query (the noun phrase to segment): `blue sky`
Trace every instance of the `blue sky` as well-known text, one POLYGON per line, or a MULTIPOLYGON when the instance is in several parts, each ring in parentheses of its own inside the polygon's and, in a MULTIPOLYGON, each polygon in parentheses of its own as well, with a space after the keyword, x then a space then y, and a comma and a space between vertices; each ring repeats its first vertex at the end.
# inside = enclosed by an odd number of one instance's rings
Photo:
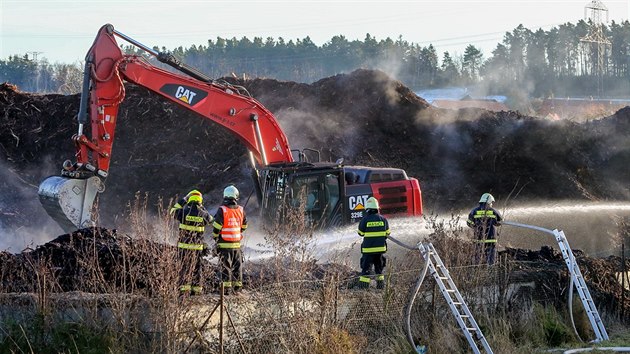
MULTIPOLYGON (((435 0, 431 1, 313 1, 301 0, 279 1, 200 1, 182 0, 174 1, 112 0, 108 1, 0 0, 0 58, 4 59, 10 55, 34 52, 52 62, 74 63, 82 60, 100 26, 110 22, 120 31, 146 45, 171 48, 206 43, 208 39, 257 36, 290 39, 309 37, 319 46, 340 33, 350 40, 364 39, 367 32, 378 39, 403 37, 406 41, 427 45, 432 42, 440 54, 447 50, 452 54, 461 54, 468 43, 480 47, 487 57, 506 32, 521 24, 530 29, 547 29, 568 22, 575 23, 586 15, 584 7, 592 1, 464 1, 435 0)), ((630 0, 602 1, 609 8, 609 19, 618 22, 629 18, 630 0)))

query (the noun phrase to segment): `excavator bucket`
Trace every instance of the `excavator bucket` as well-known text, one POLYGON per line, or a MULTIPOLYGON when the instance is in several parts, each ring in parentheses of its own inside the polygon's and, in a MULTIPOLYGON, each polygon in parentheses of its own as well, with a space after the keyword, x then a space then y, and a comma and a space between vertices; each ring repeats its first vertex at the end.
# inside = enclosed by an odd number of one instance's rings
POLYGON ((103 184, 99 178, 95 176, 84 179, 72 178, 57 176, 51 176, 46 179, 40 184, 38 192, 41 204, 49 215, 59 224, 64 231, 69 233, 81 228, 93 226, 92 213, 93 204, 97 193, 102 191, 103 184))

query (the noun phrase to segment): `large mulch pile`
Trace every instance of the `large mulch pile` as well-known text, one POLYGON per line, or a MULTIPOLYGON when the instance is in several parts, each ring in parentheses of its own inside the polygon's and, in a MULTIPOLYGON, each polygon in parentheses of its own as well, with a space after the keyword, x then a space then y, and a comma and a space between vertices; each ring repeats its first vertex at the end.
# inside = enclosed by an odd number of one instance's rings
MULTIPOLYGON (((63 292, 76 291, 96 293, 129 293, 150 295, 174 290, 177 274, 177 250, 175 246, 143 239, 139 240, 133 239, 123 233, 103 228, 88 228, 60 236, 34 249, 16 254, 0 251, 0 293, 23 292, 63 292)), ((511 284, 524 284, 535 283, 535 288, 523 287, 531 292, 523 296, 562 307, 566 303, 569 280, 567 269, 560 253, 546 246, 537 251, 508 248, 498 254, 502 264, 507 265, 508 272, 504 277, 511 284)), ((580 251, 574 251, 590 291, 599 308, 612 312, 619 311, 622 305, 623 289, 616 276, 622 262, 619 257, 611 256, 605 259, 586 258, 580 251)), ((349 268, 335 264, 317 264, 313 262, 299 265, 301 275, 306 280, 338 279, 341 287, 352 287, 359 273, 349 268)), ((284 278, 278 271, 284 267, 274 268, 272 262, 247 262, 245 269, 245 288, 252 289, 266 286, 284 278)), ((209 275, 203 287, 208 291, 216 291, 218 280, 214 265, 206 261, 204 265, 204 273, 209 275)), ((624 308, 630 308, 630 298, 626 295, 624 308)), ((517 301, 519 295, 512 294, 512 301, 517 301)), ((626 260, 626 270, 630 265, 630 260, 626 260)))
MULTIPOLYGON (((623 109, 610 117, 590 122, 549 121, 523 116, 516 112, 491 112, 479 109, 441 110, 433 108, 402 84, 379 71, 358 70, 352 73, 326 78, 312 84, 276 81, 271 79, 229 80, 244 87, 276 115, 293 148, 311 147, 321 150, 326 159, 344 158, 347 164, 400 167, 420 180, 426 209, 437 211, 469 205, 483 190, 504 196, 519 190, 518 200, 555 199, 627 199, 630 151, 627 137, 630 133, 630 108, 623 109)), ((126 98, 121 105, 107 190, 99 198, 101 225, 112 227, 125 214, 127 205, 137 193, 148 193, 152 205, 161 197, 167 200, 194 187, 203 190, 208 203, 218 204, 221 190, 227 183, 235 183, 246 196, 253 190, 245 147, 226 130, 140 87, 128 85, 126 98)), ((79 95, 38 95, 22 92, 8 83, 0 86, 0 194, 0 227, 15 228, 23 225, 25 216, 31 223, 45 218, 36 198, 36 187, 44 177, 58 173, 64 159, 72 159, 74 148, 69 138, 76 132, 79 95)))
MULTIPOLYGON (((630 159, 630 106, 609 117, 591 122, 548 121, 510 111, 495 113, 480 109, 467 109, 456 111, 435 109, 399 82, 378 71, 358 70, 349 74, 337 75, 309 84, 262 79, 245 80, 225 79, 234 84, 241 85, 276 115, 293 148, 315 148, 321 150, 325 159, 334 160, 343 156, 347 164, 400 167, 420 180, 426 211, 440 211, 467 206, 485 191, 523 201, 541 199, 598 199, 627 200, 630 159)), ((121 105, 107 190, 98 198, 100 225, 109 229, 119 227, 136 195, 148 195, 151 208, 193 188, 203 190, 208 205, 216 205, 226 184, 235 183, 246 197, 253 189, 246 149, 229 131, 140 87, 127 84, 125 99, 121 105)), ((58 174, 64 160, 73 158, 74 147, 70 139, 77 129, 76 117, 80 95, 40 95, 22 92, 16 86, 0 84, 0 233, 51 222, 37 201, 37 186, 46 176, 58 174)), ((3 268, 16 260, 2 253, 3 268)), ((112 237, 105 228, 101 237, 112 237)), ((44 250, 36 250, 27 256, 32 257, 44 250)), ((48 234, 48 241, 59 234, 48 234)), ((257 204, 253 202, 247 207, 253 209, 257 204)), ((73 268, 62 264, 61 269, 73 268)))
MULTIPOLYGON (((6 252, 0 252, 0 293, 17 292, 36 292, 40 291, 57 292, 77 291, 99 293, 139 293, 151 295, 157 292, 177 289, 178 272, 177 246, 144 239, 134 239, 122 232, 98 227, 83 229, 59 236, 44 244, 17 254, 6 252)), ((247 289, 271 284, 283 278, 277 271, 284 269, 284 265, 275 266, 264 262, 247 262, 244 280, 247 289)), ((347 267, 336 264, 318 264, 313 261, 299 264, 304 280, 313 280, 322 279, 334 273, 342 279, 354 277, 358 273, 347 267)), ((203 273, 208 275, 204 288, 209 292, 217 289, 219 281, 216 265, 211 262, 212 258, 209 251, 203 261, 203 273)))

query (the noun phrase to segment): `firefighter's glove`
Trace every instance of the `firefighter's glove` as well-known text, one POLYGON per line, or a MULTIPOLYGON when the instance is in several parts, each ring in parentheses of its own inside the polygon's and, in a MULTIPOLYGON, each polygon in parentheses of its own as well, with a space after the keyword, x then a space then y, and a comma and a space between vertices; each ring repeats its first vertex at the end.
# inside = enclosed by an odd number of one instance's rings
POLYGON ((181 206, 180 202, 177 202, 169 211, 169 212, 171 215, 175 213, 177 210, 182 208, 182 204, 181 206))

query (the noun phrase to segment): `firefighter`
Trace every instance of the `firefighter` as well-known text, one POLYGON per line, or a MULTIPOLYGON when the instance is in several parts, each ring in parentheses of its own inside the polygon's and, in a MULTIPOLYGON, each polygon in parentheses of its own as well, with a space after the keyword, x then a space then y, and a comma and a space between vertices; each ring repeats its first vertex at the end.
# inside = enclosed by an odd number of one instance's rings
POLYGON ((366 202, 366 212, 358 227, 358 235, 364 238, 361 247, 362 256, 360 262, 361 270, 361 274, 359 278, 359 288, 369 288, 370 284, 372 268, 374 269, 376 275, 377 289, 384 289, 384 279, 383 270, 386 264, 385 254, 387 250, 387 245, 386 241, 390 233, 389 225, 387 219, 379 213, 379 207, 378 200, 374 197, 369 197, 366 202))
POLYGON ((239 192, 237 188, 231 185, 225 188, 223 194, 223 202, 216 212, 213 225, 213 237, 216 243, 216 251, 219 257, 221 265, 221 281, 228 294, 232 288, 234 293, 238 293, 242 288, 242 265, 243 257, 240 246, 240 242, 247 227, 247 220, 243 207, 238 205, 239 192))
POLYGON ((171 208, 171 212, 179 223, 178 256, 181 266, 179 285, 180 294, 192 294, 196 295, 201 294, 203 290, 202 286, 203 282, 202 273, 202 257, 204 254, 204 236, 205 226, 211 224, 213 219, 203 205, 202 193, 197 190, 193 190, 180 200, 171 208))
POLYGON ((476 262, 479 263, 481 256, 489 266, 495 263, 497 236, 497 232, 496 227, 500 225, 502 218, 499 212, 492 207, 495 198, 489 193, 484 193, 479 200, 479 204, 476 208, 472 209, 468 216, 467 225, 474 230, 476 242, 476 262))

